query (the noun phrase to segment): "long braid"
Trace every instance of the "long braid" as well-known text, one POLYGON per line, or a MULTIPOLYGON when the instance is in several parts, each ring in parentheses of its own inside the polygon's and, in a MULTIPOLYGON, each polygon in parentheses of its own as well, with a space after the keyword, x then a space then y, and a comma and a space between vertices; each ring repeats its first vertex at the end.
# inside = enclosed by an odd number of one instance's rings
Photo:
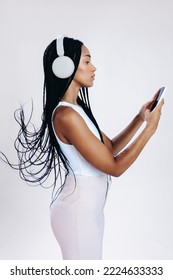
POLYGON ((87 87, 83 87, 80 89, 80 93, 78 97, 77 102, 83 109, 87 115, 89 117, 96 127, 99 133, 101 141, 104 143, 102 134, 100 130, 99 126, 95 119, 91 110, 90 101, 89 103, 88 89, 87 87))

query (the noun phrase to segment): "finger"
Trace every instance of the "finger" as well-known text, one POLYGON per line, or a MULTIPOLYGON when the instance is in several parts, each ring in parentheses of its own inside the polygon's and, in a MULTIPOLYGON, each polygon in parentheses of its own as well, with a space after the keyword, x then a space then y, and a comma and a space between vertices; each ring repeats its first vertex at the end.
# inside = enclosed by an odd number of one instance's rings
MULTIPOLYGON (((152 106, 156 100, 159 95, 160 90, 158 90, 150 101, 149 105, 147 106, 150 110, 152 107, 152 106)), ((156 105, 156 107, 157 107, 157 106, 156 105)))
POLYGON ((149 109, 146 109, 145 114, 145 116, 147 116, 151 113, 149 109))
POLYGON ((156 111, 154 110, 159 111, 161 112, 162 107, 164 104, 164 99, 161 99, 161 100, 154 109, 153 111, 156 111))
POLYGON ((157 106, 157 107, 162 108, 162 107, 164 104, 164 99, 162 98, 158 105, 157 106))
POLYGON ((152 101, 156 99, 158 97, 160 90, 160 88, 154 95, 152 99, 152 101))

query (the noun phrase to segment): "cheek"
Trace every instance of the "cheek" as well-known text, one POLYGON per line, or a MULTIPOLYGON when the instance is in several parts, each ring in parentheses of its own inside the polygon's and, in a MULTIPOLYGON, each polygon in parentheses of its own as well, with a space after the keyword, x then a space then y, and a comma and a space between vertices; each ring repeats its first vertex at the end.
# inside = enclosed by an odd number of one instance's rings
POLYGON ((84 70, 80 68, 81 69, 78 69, 74 77, 74 80, 79 81, 82 79, 82 80, 85 79, 85 75, 86 77, 85 72, 84 70))

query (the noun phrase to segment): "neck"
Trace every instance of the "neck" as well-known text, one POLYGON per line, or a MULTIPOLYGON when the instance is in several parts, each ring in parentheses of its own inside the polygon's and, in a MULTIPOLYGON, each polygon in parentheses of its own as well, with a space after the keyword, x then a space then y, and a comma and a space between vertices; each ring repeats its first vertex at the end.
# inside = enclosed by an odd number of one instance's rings
POLYGON ((72 81, 69 87, 64 95, 61 100, 61 101, 65 101, 73 104, 77 104, 77 98, 79 91, 80 87, 75 84, 74 81, 72 81))

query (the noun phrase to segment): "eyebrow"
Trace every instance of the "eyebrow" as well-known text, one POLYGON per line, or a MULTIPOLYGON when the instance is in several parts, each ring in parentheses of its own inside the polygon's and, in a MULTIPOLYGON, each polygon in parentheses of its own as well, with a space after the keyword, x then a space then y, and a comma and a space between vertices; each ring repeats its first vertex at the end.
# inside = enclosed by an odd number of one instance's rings
POLYGON ((86 56, 90 58, 91 58, 91 55, 89 54, 87 54, 83 57, 87 57, 86 56))

